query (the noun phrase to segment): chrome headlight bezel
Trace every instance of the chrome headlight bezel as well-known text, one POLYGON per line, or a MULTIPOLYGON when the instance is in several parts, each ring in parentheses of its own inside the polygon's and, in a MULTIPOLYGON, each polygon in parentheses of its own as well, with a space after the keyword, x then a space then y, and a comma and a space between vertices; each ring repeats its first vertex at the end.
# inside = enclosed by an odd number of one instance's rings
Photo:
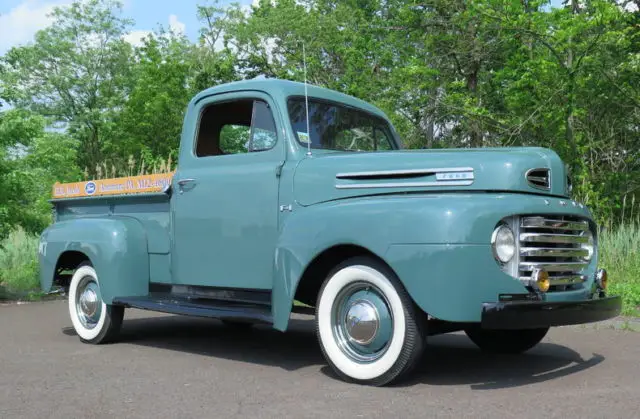
POLYGON ((515 234, 508 224, 504 223, 500 223, 494 230, 491 237, 491 246, 494 257, 500 264, 507 264, 516 255, 517 247, 515 234))
POLYGON ((591 230, 587 230, 584 234, 588 239, 587 243, 580 244, 580 248, 588 251, 588 255, 580 258, 588 263, 592 260, 596 250, 595 238, 591 230))

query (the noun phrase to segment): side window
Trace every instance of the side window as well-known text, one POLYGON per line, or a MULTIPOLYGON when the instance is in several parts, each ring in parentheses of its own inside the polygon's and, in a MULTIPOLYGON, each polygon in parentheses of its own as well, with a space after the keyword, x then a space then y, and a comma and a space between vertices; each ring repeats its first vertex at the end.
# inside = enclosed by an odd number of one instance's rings
POLYGON ((276 130, 273 118, 271 111, 266 103, 261 101, 254 101, 250 145, 250 151, 263 151, 268 150, 275 146, 277 141, 276 130))
POLYGON ((196 156, 200 157, 231 154, 237 154, 271 149, 277 142, 276 131, 272 113, 267 104, 263 101, 248 99, 213 104, 205 108, 201 115, 195 149, 196 156))
POLYGON ((250 127, 243 125, 229 124, 221 127, 219 138, 219 144, 222 154, 235 154, 248 152, 249 147, 250 127))

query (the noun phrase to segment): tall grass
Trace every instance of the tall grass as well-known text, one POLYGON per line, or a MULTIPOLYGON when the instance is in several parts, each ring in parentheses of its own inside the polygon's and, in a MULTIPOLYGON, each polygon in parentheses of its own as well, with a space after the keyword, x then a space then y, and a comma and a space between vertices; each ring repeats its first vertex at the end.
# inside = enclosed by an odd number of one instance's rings
POLYGON ((166 159, 162 157, 140 156, 138 160, 131 154, 125 162, 104 162, 99 163, 90 171, 88 167, 83 170, 84 180, 97 180, 122 177, 157 174, 162 174, 174 171, 176 167, 176 162, 173 156, 169 155, 166 159))
POLYGON ((39 269, 37 257, 39 238, 35 235, 28 234, 19 227, 10 233, 5 239, 0 242, 0 298, 2 298, 2 294, 17 293, 22 293, 34 290, 39 288, 39 269))
POLYGON ((609 294, 623 296, 624 314, 631 315, 640 315, 640 219, 624 222, 611 229, 604 228, 599 237, 600 264, 607 269, 610 287, 609 294))

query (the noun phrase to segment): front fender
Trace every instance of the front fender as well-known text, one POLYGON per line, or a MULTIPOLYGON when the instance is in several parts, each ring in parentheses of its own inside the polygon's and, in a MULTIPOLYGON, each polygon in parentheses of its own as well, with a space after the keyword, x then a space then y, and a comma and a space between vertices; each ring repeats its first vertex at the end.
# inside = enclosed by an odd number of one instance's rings
MULTIPOLYGON (((499 293, 522 293, 527 291, 521 283, 500 270, 493 257, 490 247, 490 237, 497 223, 504 217, 519 214, 563 214, 580 216, 591 220, 590 212, 582 206, 558 198, 519 194, 460 193, 456 194, 402 195, 368 197, 295 208, 284 222, 276 251, 272 300, 275 327, 282 330, 286 328, 297 286, 307 266, 323 251, 336 245, 353 244, 368 249, 387 263, 396 273, 415 302, 426 312, 443 320, 458 321, 479 321, 482 302, 496 300, 499 293)), ((577 299, 584 298, 585 290, 579 290, 553 298, 577 299)), ((591 278, 598 260, 594 257, 586 273, 591 278)))
POLYGON ((96 270, 100 281, 101 294, 105 303, 110 304, 115 296, 143 296, 148 294, 149 274, 149 262, 146 232, 140 222, 133 218, 114 216, 102 218, 80 218, 56 223, 45 230, 41 236, 39 250, 41 288, 45 291, 50 290, 53 282, 58 261, 64 252, 75 251, 86 255, 96 270))
POLYGON ((423 223, 424 215, 415 208, 410 208, 406 203, 414 200, 395 197, 364 198, 320 204, 307 207, 298 206, 283 224, 276 249, 272 299, 274 327, 280 330, 286 329, 293 301, 298 284, 307 266, 323 251, 337 245, 356 245, 367 249, 383 259, 390 244, 399 240, 425 240, 424 234, 416 235, 415 225, 423 223))

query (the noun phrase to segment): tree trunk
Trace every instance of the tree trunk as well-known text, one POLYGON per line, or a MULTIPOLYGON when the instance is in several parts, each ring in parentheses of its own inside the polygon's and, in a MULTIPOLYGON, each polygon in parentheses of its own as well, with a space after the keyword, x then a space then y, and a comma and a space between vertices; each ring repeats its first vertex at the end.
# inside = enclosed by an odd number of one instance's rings
MULTIPOLYGON (((478 74, 479 70, 479 65, 475 63, 471 72, 467 74, 467 88, 469 92, 476 100, 476 105, 480 106, 479 99, 477 96, 478 74)), ((474 118, 470 120, 470 139, 469 143, 470 147, 480 147, 483 145, 483 141, 481 129, 479 122, 474 118)))
MULTIPOLYGON (((569 161, 576 162, 577 156, 577 149, 575 141, 574 132, 575 121, 574 112, 575 82, 575 75, 573 66, 574 62, 574 50, 570 47, 567 53, 567 59, 566 68, 568 75, 567 102, 565 112, 565 139, 569 148, 570 157, 569 161)), ((579 9, 578 0, 570 0, 570 6, 572 14, 579 14, 579 9)), ((569 37, 569 44, 570 46, 573 40, 569 37)))
MULTIPOLYGON (((481 67, 479 46, 477 38, 477 28, 475 19, 471 19, 468 24, 468 38, 471 44, 470 66, 469 70, 466 74, 466 87, 472 98, 475 98, 475 105, 479 107, 480 105, 480 101, 477 90, 478 86, 478 80, 479 72, 481 67)), ((483 141, 481 127, 479 122, 474 116, 469 122, 469 147, 481 147, 483 141)))
POLYGON ((429 101, 427 109, 423 109, 420 124, 421 131, 423 131, 425 148, 431 149, 433 146, 435 138, 435 123, 431 114, 431 112, 435 105, 435 100, 436 92, 428 92, 429 101))
MULTIPOLYGON (((522 0, 522 4, 524 8, 525 12, 527 16, 527 29, 531 31, 531 15, 534 10, 529 0, 522 0)), ((533 60, 533 38, 530 34, 526 36, 527 39, 523 41, 526 45, 528 50, 529 60, 533 60)))
POLYGON ((573 72, 569 73, 569 81, 566 110, 565 111, 565 138, 570 150, 570 161, 575 163, 577 156, 577 150, 574 135, 574 127, 575 123, 574 118, 574 100, 575 80, 573 72))

